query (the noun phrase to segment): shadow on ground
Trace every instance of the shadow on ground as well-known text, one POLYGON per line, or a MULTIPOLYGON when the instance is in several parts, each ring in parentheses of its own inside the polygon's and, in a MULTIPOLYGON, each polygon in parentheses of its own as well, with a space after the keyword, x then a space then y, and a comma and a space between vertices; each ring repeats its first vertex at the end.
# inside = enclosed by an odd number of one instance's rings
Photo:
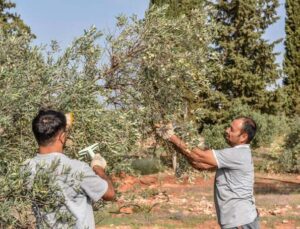
POLYGON ((285 180, 274 178, 270 178, 264 177, 266 178, 258 178, 256 179, 254 189, 256 194, 299 194, 300 192, 300 183, 299 181, 295 181, 285 180))

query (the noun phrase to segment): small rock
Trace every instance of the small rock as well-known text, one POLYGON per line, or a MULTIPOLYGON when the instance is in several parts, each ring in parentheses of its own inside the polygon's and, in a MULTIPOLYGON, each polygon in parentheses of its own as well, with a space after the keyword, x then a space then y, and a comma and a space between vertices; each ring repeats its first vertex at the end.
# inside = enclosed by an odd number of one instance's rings
POLYGON ((289 221, 287 220, 283 220, 282 223, 285 224, 289 223, 289 221))
POLYGON ((132 214, 133 213, 133 209, 129 207, 123 207, 125 208, 121 208, 120 211, 122 213, 128 214, 132 214))
POLYGON ((168 209, 169 213, 176 213, 177 211, 173 209, 169 209, 169 211, 168 209))
POLYGON ((286 209, 282 208, 284 209, 280 209, 278 208, 274 210, 270 210, 269 213, 272 215, 279 215, 284 213, 285 211, 286 213, 286 209))
POLYGON ((154 184, 157 180, 157 178, 155 177, 142 177, 141 179, 140 177, 140 182, 143 184, 147 185, 154 184))

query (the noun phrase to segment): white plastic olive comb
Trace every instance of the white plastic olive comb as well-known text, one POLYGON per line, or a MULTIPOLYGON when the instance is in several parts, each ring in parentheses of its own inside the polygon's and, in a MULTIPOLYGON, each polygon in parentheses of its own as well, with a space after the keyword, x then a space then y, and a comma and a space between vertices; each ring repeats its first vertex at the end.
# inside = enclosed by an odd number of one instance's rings
POLYGON ((87 155, 92 159, 93 159, 95 155, 94 151, 98 146, 99 143, 95 143, 95 144, 89 146, 83 149, 78 152, 79 156, 80 160, 81 159, 87 155))

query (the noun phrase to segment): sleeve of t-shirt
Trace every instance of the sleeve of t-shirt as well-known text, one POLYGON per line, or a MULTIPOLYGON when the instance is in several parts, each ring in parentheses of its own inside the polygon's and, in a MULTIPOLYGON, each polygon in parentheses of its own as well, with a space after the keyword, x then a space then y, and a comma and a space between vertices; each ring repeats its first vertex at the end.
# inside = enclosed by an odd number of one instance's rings
POLYGON ((99 200, 106 192, 108 188, 108 185, 106 181, 98 176, 92 169, 91 167, 84 163, 83 168, 82 167, 83 178, 81 182, 81 187, 89 197, 91 200, 95 202, 99 200))
POLYGON ((237 151, 229 148, 227 149, 217 150, 213 150, 213 153, 217 163, 218 168, 223 168, 236 169, 243 165, 243 161, 241 161, 241 154, 237 151))

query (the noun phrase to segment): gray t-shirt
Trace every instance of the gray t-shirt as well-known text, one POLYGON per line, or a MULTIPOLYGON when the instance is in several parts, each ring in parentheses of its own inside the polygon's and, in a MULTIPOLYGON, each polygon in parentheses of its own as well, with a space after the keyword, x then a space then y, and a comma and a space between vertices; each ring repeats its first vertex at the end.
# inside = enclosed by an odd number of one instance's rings
POLYGON ((213 152, 217 162, 218 168, 216 172, 214 191, 215 205, 219 224, 220 224, 222 228, 229 228, 244 225, 253 222, 257 216, 253 192, 254 178, 254 169, 251 152, 249 145, 239 145, 234 147, 221 150, 213 150, 213 152))
MULTIPOLYGON (((38 154, 33 158, 28 161, 28 165, 31 172, 31 176, 30 182, 33 182, 34 177, 40 165, 50 165, 54 161, 59 161, 59 165, 55 171, 56 178, 56 182, 61 190, 65 199, 66 211, 69 211, 75 218, 76 224, 73 228, 83 229, 87 228, 90 229, 95 228, 95 224, 92 206, 92 201, 96 202, 104 195, 107 190, 108 186, 107 182, 94 173, 91 167, 87 164, 78 160, 74 160, 61 153, 54 152, 47 154, 38 154), (63 172, 69 170, 69 172, 63 172)), ((55 228, 70 228, 70 226, 65 224, 55 224, 55 213, 45 215, 48 225, 55 225, 55 228)))

